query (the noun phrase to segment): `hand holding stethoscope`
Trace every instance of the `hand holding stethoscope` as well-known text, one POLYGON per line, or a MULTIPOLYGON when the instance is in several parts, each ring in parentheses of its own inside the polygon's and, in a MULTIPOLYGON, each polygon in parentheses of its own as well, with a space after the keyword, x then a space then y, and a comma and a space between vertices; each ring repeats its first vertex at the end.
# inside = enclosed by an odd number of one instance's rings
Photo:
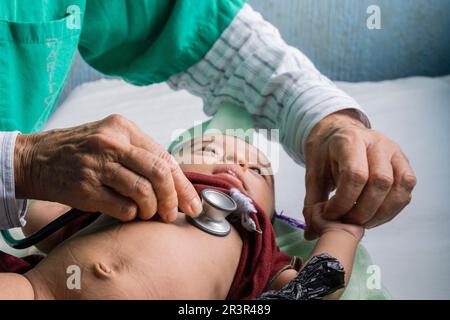
POLYGON ((119 115, 113 115, 101 120, 71 128, 54 130, 28 135, 19 135, 16 142, 14 162, 16 198, 34 199, 58 202, 88 212, 98 212, 109 215, 123 221, 133 220, 137 217, 144 220, 152 218, 157 213, 167 222, 173 221, 178 216, 178 208, 189 216, 199 214, 202 209, 199 197, 192 185, 184 175, 173 157, 129 120, 119 115))

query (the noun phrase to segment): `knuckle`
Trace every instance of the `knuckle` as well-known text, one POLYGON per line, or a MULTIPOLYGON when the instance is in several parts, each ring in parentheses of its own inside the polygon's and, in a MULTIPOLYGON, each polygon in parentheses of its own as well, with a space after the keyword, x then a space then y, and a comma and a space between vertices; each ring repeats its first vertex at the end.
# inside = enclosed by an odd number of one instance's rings
POLYGON ((386 175, 382 173, 373 173, 369 178, 370 183, 378 189, 385 192, 389 191, 392 186, 394 181, 393 177, 386 175))
POLYGON ((79 176, 79 180, 82 186, 83 185, 87 185, 91 186, 92 182, 95 181, 96 177, 96 173, 91 169, 87 167, 84 167, 80 168, 79 176))
POLYGON ((129 124, 129 120, 125 117, 119 114, 112 114, 105 118, 105 122, 108 124, 113 125, 126 126, 129 124))
POLYGON ((80 168, 89 168, 93 166, 94 164, 94 162, 91 156, 87 154, 83 154, 75 158, 80 168))
POLYGON ((173 156, 169 153, 164 150, 163 150, 160 155, 160 158, 165 162, 168 164, 170 164, 174 163, 172 158, 173 156))
POLYGON ((153 191, 152 186, 149 181, 142 179, 144 178, 138 178, 138 179, 135 185, 135 192, 138 196, 143 197, 147 197, 151 195, 153 191))
POLYGON ((344 173, 352 184, 358 186, 362 186, 366 184, 368 180, 368 173, 364 170, 357 168, 350 168, 346 170, 345 169, 344 173))
POLYGON ((139 148, 132 147, 127 150, 127 156, 132 159, 138 159, 142 158, 147 159, 140 148, 139 148))
POLYGON ((151 170, 154 176, 159 179, 164 179, 168 175, 170 174, 170 170, 169 169, 166 165, 161 159, 158 158, 154 160, 153 163, 151 170))
POLYGON ((92 190, 91 184, 87 180, 83 179, 80 179, 78 185, 78 190, 80 194, 85 195, 90 194, 92 190))
POLYGON ((400 185, 406 190, 409 192, 410 192, 413 190, 417 183, 417 179, 415 175, 409 174, 405 174, 401 179, 400 185))
POLYGON ((160 157, 162 161, 167 168, 171 173, 176 173, 180 168, 178 163, 174 157, 169 153, 164 150, 161 155, 160 157))
POLYGON ((354 139, 353 140, 352 134, 349 133, 346 129, 342 129, 339 133, 335 133, 331 139, 332 143, 338 146, 347 145, 352 143, 354 139))
POLYGON ((89 136, 86 141, 87 145, 90 150, 95 152, 97 153, 104 150, 104 149, 109 148, 112 146, 112 139, 107 135, 102 133, 98 133, 89 136))

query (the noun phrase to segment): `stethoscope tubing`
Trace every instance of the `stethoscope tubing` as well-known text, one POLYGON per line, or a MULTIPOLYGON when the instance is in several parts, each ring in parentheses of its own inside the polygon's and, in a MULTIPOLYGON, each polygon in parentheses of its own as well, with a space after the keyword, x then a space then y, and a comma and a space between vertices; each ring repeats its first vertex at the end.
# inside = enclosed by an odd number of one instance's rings
MULTIPOLYGON (((8 245, 15 249, 25 249, 34 245, 45 239, 72 221, 86 214, 94 214, 92 213, 88 213, 74 208, 51 222, 41 229, 30 236, 21 239, 17 239, 13 237, 9 230, 0 230, 1 234, 8 245)), ((196 226, 205 231, 215 235, 219 235, 223 236, 229 233, 219 234, 213 230, 210 230, 212 226, 205 225, 199 226, 198 223, 192 223, 196 226)), ((208 190, 227 199, 232 202, 235 207, 236 205, 235 201, 232 198, 220 191, 212 189, 205 189, 204 191, 208 190)), ((219 209, 223 209, 216 203, 209 203, 219 209)), ((224 218, 222 222, 226 225, 229 223, 224 218)), ((207 200, 206 196, 202 191, 203 199, 207 200)))
POLYGON ((6 243, 10 246, 15 249, 24 249, 32 246, 43 240, 51 235, 72 221, 83 215, 93 213, 88 213, 74 208, 57 218, 35 233, 25 238, 21 239, 17 239, 13 237, 9 230, 1 230, 1 233, 6 243))

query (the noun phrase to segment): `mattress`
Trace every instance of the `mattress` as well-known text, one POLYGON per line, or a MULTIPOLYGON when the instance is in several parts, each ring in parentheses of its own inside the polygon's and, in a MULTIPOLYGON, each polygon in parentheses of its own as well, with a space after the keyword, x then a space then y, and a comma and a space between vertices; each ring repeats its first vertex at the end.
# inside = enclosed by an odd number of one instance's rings
MULTIPOLYGON (((418 178, 418 183, 413 195, 413 201, 398 217, 388 224, 367 232, 362 242, 381 272, 382 281, 395 299, 450 299, 450 238, 449 234, 450 218, 447 199, 450 185, 450 76, 438 78, 426 78, 418 77, 373 83, 335 83, 354 97, 366 110, 374 128, 383 132, 400 144, 409 158, 418 178)), ((144 131, 166 148, 169 144, 176 129, 185 129, 207 118, 202 111, 202 100, 184 91, 173 92, 166 84, 159 84, 148 87, 136 87, 114 79, 104 79, 77 87, 54 113, 47 124, 47 129, 68 127, 100 119, 112 113, 122 114, 134 122, 144 131)), ((294 162, 281 150, 280 167, 276 175, 277 210, 300 219, 304 194, 304 169, 294 162)))

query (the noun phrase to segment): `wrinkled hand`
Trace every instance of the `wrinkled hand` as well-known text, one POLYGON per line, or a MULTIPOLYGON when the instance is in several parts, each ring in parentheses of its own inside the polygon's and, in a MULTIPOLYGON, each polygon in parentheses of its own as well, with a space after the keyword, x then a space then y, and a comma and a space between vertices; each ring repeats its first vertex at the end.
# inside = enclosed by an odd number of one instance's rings
POLYGON ((309 207, 311 213, 309 222, 307 221, 308 225, 311 226, 311 232, 320 236, 325 233, 336 230, 342 230, 353 236, 357 241, 360 241, 364 234, 364 229, 362 226, 340 222, 339 220, 335 221, 327 220, 324 215, 325 202, 321 202, 323 203, 318 203, 309 207))
MULTIPOLYGON (((327 116, 315 126, 309 136, 305 147, 306 165, 306 192, 304 214, 306 221, 310 220, 311 211, 310 206, 325 201, 324 217, 331 220, 337 220, 370 228, 386 223, 395 217, 411 200, 411 193, 417 181, 408 160, 398 145, 381 133, 367 128, 362 124, 352 111, 346 110, 327 116), (335 195, 328 199, 330 193, 336 189, 335 195)), ((307 228, 305 235, 306 239, 313 239, 318 236, 311 228, 307 228)))
POLYGON ((16 198, 29 198, 59 202, 89 212, 100 212, 125 221, 138 217, 145 220, 154 216, 157 211, 165 221, 173 221, 177 216, 179 207, 185 214, 194 215, 201 212, 201 203, 195 190, 171 155, 138 128, 134 123, 119 115, 112 115, 102 120, 67 129, 52 130, 36 134, 17 136, 14 163, 16 198))

